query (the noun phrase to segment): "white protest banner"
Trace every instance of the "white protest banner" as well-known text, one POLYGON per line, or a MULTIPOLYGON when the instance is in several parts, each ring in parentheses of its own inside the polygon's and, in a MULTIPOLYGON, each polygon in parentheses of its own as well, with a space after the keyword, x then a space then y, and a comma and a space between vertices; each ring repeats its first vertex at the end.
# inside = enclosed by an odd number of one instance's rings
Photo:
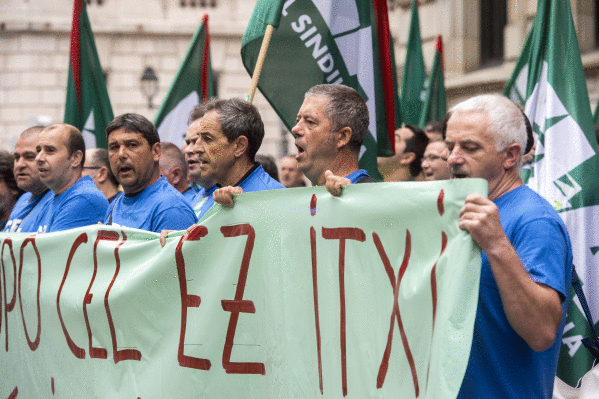
POLYGON ((346 187, 341 198, 332 197, 322 188, 285 189, 239 195, 234 209, 221 209, 209 215, 185 240, 180 234, 169 238, 165 247, 160 246, 157 234, 105 226, 92 226, 48 235, 0 234, 2 265, 0 279, 0 398, 297 398, 416 398, 456 398, 468 360, 478 296, 480 253, 468 234, 458 228, 458 212, 470 192, 486 193, 486 181, 472 179, 442 182, 365 184, 346 187))

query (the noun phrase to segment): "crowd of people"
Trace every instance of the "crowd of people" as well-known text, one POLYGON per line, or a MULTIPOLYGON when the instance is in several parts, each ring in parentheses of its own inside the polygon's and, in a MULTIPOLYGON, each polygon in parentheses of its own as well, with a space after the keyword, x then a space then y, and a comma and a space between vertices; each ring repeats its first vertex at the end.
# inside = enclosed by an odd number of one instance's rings
MULTIPOLYGON (((195 107, 191 113, 183 150, 170 143, 161 143, 155 125, 139 114, 126 114, 116 117, 106 129, 108 149, 86 149, 80 130, 64 123, 27 129, 17 140, 13 154, 0 152, 0 216, 6 232, 53 232, 100 223, 160 232, 163 245, 170 231, 191 228, 216 203, 233 207, 235 195, 246 192, 307 186, 325 186, 334 195, 343 195, 344 185, 376 182, 359 164, 360 151, 369 126, 368 107, 358 92, 346 86, 326 84, 313 87, 305 95, 292 131, 298 155, 281 158, 279 172, 272 158, 257 156, 264 136, 264 126, 256 107, 239 99, 214 99, 195 107)), ((499 95, 485 95, 472 98, 452 108, 443 121, 428 124, 424 129, 411 125, 400 126, 395 133, 395 156, 377 159, 384 181, 417 181, 477 177, 488 181, 488 196, 469 195, 459 215, 459 227, 468 232, 482 250, 480 294, 471 353, 459 397, 496 398, 551 397, 565 318, 572 262, 571 244, 564 224, 548 202, 522 184, 520 173, 523 156, 532 146, 532 130, 528 120, 517 104, 499 95)))

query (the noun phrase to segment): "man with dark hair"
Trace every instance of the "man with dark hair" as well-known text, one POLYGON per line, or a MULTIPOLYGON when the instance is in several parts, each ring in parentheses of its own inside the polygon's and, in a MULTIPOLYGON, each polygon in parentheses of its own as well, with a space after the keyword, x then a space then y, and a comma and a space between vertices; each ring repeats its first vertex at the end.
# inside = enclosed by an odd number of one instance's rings
MULTIPOLYGON (((192 113, 192 117, 199 117, 197 124, 199 135, 193 148, 198 157, 202 178, 212 180, 226 192, 232 201, 232 195, 239 193, 284 188, 281 184, 269 176, 255 160, 256 153, 260 147, 264 136, 264 126, 258 110, 252 105, 240 99, 232 99, 220 100, 214 99, 198 106, 192 113)), ((209 195, 196 213, 200 219, 214 204, 213 195, 209 195)))
POLYGON ((165 176, 168 182, 184 196, 188 202, 192 205, 197 193, 189 186, 188 181, 187 163, 183 152, 175 144, 168 142, 162 142, 161 145, 160 170, 161 174, 165 176))
POLYGON ((54 194, 50 210, 41 219, 39 223, 38 232, 55 232, 95 224, 102 219, 108 205, 106 198, 97 188, 89 176, 82 177, 82 168, 85 161, 85 144, 81 132, 73 126, 66 124, 55 124, 47 127, 40 133, 36 148, 37 152, 36 158, 40 179, 54 194))
POLYGON ((90 176, 98 188, 104 195, 110 204, 114 200, 119 192, 118 188, 119 184, 111 170, 107 150, 100 148, 86 150, 86 159, 82 173, 83 176, 90 176))
POLYGON ((420 181, 424 180, 421 164, 422 157, 428 143, 428 139, 424 132, 416 126, 412 125, 407 125, 395 131, 395 155, 388 157, 377 157, 378 167, 386 182, 415 181, 420 181))
POLYGON ((437 136, 441 136, 442 132, 443 125, 442 121, 430 121, 424 126, 423 130, 426 135, 430 139, 437 136))
POLYGON ((22 192, 17 185, 13 173, 14 157, 6 151, 2 150, 0 152, 0 231, 4 230, 10 218, 9 217, 22 192))
POLYGON ((446 115, 443 134, 449 151, 448 161, 452 178, 482 178, 488 181, 488 197, 477 194, 468 195, 459 214, 459 227, 468 232, 482 250, 482 259, 478 305, 468 365, 458 398, 551 398, 566 316, 572 268, 572 249, 565 225, 550 203, 523 184, 520 176, 521 158, 528 144, 526 117, 512 101, 499 95, 485 95, 472 98, 453 107, 446 115))
POLYGON ((160 174, 159 162, 161 155, 161 143, 155 126, 143 116, 131 113, 127 113, 116 117, 106 128, 110 164, 114 175, 123 188, 123 193, 119 193, 106 212, 104 224, 117 225, 157 232, 165 229, 178 230, 185 229, 197 221, 192 208, 182 195, 168 183, 167 179, 160 174))
POLYGON ((53 192, 46 187, 40 179, 37 167, 36 160, 37 151, 36 150, 39 135, 44 128, 43 126, 34 126, 22 132, 15 145, 15 148, 13 153, 14 159, 13 171, 18 187, 25 192, 16 203, 4 229, 5 232, 36 232, 38 228, 40 218, 48 212, 54 196, 53 192))

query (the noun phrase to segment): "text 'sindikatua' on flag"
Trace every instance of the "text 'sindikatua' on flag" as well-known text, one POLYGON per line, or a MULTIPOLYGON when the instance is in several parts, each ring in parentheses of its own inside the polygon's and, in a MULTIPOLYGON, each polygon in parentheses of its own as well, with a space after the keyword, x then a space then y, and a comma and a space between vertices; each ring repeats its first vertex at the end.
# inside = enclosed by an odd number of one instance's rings
POLYGON ((402 76, 400 97, 401 101, 402 122, 407 124, 418 125, 420 121, 425 97, 425 90, 426 72, 422 49, 422 44, 419 23, 418 9, 416 0, 412 0, 410 28, 406 48, 406 56, 402 76))
POLYGON ((446 111, 446 94, 444 82, 443 49, 442 38, 440 34, 436 39, 435 48, 435 53, 430 75, 425 84, 425 99, 422 110, 421 118, 419 124, 420 127, 424 127, 425 124, 431 121, 441 121, 445 117, 446 111))
POLYGON ((193 37, 183 61, 154 121, 161 140, 171 142, 179 146, 183 145, 185 135, 187 131, 189 115, 193 108, 198 104, 216 95, 214 78, 211 66, 208 25, 208 15, 204 14, 200 25, 193 37))
POLYGON ((85 0, 74 0, 72 28, 70 40, 70 58, 64 118, 64 122, 77 127, 82 133, 85 140, 86 148, 106 148, 107 144, 105 131, 106 127, 113 119, 113 114, 106 86, 103 72, 98 57, 93 34, 87 14, 85 0))
POLYGON ((272 36, 262 71, 258 87, 267 100, 273 107, 288 129, 293 127, 306 91, 316 84, 335 83, 347 85, 357 90, 366 101, 370 114, 369 131, 360 152, 360 167, 365 168, 372 177, 379 177, 376 160, 377 156, 389 156, 393 154, 390 138, 395 130, 397 93, 391 52, 388 25, 384 23, 388 18, 385 0, 344 0, 333 2, 322 0, 289 0, 285 1, 259 0, 242 40, 241 56, 245 67, 252 76, 267 25, 273 25, 276 29, 272 36))
MULTIPOLYGON (((516 100, 520 97, 524 100, 526 112, 533 126, 536 148, 533 164, 522 172, 525 182, 550 202, 564 220, 572 240, 574 265, 581 280, 594 322, 599 320, 599 161, 588 93, 569 0, 539 0, 537 13, 530 33, 511 78, 503 93, 516 100)), ((589 328, 579 304, 572 291, 561 347, 555 390, 563 381, 573 386, 592 366, 592 358, 589 352, 582 344, 582 338, 589 336, 589 328)))

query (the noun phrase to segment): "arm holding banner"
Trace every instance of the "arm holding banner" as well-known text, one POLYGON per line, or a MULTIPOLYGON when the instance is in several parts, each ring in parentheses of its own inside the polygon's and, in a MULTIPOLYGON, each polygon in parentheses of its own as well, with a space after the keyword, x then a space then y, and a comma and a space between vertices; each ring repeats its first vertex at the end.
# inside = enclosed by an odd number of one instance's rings
POLYGON ((515 249, 506 236, 501 224, 497 206, 490 200, 477 194, 467 196, 465 204, 460 213, 459 227, 469 232, 474 240, 487 255, 499 292, 505 313, 511 326, 526 343, 534 350, 538 352, 545 350, 553 344, 562 318, 561 299, 556 290, 544 284, 533 281, 525 269, 515 249))

